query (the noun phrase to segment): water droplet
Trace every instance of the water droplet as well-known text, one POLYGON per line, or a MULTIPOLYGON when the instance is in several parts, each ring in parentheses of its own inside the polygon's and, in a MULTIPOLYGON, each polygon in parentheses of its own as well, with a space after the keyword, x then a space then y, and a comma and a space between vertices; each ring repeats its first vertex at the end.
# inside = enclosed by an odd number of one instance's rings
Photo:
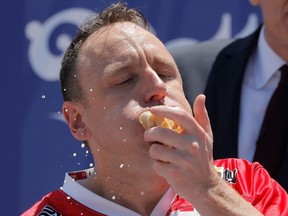
POLYGON ((140 193, 141 197, 142 196, 145 194, 142 190, 140 193))
POLYGON ((89 166, 92 167, 93 167, 93 163, 90 163, 89 166))
POLYGON ((44 95, 42 95, 42 99, 45 99, 47 97, 44 95))
POLYGON ((89 154, 89 150, 86 150, 86 154, 89 154))
POLYGON ((90 89, 90 92, 94 91, 92 90, 94 89, 90 89))
POLYGON ((119 129, 122 130, 124 128, 120 127, 119 129))
POLYGON ((76 155, 77 157, 77 153, 73 153, 74 158, 76 155))
POLYGON ((74 78, 78 77, 76 76, 78 75, 74 74, 74 78))
POLYGON ((69 196, 66 197, 68 200, 72 198, 69 196))
POLYGON ((64 88, 63 91, 66 91, 66 88, 64 88))
POLYGON ((125 138, 124 137, 122 141, 125 142, 128 140, 125 138))
POLYGON ((124 166, 124 164, 122 164, 121 163, 120 168, 123 168, 124 166))
POLYGON ((114 196, 112 196, 112 200, 115 200, 117 198, 114 196))
POLYGON ((86 144, 85 146, 85 143, 82 143, 81 146, 81 148, 85 148, 86 144))

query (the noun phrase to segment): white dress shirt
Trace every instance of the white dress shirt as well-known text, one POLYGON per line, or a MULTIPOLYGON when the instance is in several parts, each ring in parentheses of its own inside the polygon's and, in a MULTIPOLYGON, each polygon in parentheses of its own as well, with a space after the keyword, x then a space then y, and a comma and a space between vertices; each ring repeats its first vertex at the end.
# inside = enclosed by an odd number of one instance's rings
POLYGON ((282 58, 275 53, 267 43, 264 34, 264 26, 261 30, 256 51, 251 57, 247 65, 245 74, 242 86, 240 111, 238 145, 238 157, 247 159, 252 162, 254 155, 257 141, 267 106, 271 97, 279 82, 281 73, 277 70, 286 62, 282 58))

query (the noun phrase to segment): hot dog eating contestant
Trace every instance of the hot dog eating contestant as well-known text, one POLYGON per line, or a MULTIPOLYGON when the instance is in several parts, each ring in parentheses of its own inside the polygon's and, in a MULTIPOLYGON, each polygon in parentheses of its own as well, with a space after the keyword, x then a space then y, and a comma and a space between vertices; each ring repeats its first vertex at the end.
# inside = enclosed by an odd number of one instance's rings
POLYGON ((287 194, 259 163, 251 163, 245 160, 232 158, 213 160, 213 135, 205 105, 205 95, 199 95, 192 106, 188 103, 183 90, 181 76, 173 58, 161 41, 151 32, 147 20, 139 10, 129 7, 126 3, 116 2, 85 20, 67 49, 62 61, 60 72, 60 84, 63 97, 62 113, 73 137, 81 143, 85 143, 92 155, 95 165, 84 170, 66 172, 63 185, 46 195, 25 212, 21 216, 42 215, 78 215, 101 216, 105 215, 130 216, 148 216, 219 215, 224 216, 243 215, 288 215, 288 201, 287 194))

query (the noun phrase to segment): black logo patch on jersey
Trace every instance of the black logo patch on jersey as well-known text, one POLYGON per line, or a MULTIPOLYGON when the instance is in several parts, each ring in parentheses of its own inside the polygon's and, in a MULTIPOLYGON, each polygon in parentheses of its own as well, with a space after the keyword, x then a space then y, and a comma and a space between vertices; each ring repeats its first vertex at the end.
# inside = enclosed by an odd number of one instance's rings
POLYGON ((223 177, 228 183, 232 183, 235 184, 236 182, 236 177, 237 169, 235 169, 232 171, 228 169, 225 169, 223 172, 223 177))
POLYGON ((63 214, 61 214, 51 207, 52 206, 46 205, 38 215, 39 216, 60 216, 63 214))

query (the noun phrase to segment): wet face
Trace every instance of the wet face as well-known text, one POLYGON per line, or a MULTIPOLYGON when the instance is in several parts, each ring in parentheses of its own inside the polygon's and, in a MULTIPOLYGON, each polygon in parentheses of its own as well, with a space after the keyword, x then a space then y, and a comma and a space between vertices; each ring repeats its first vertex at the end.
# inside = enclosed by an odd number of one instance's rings
POLYGON ((268 42, 273 49, 277 51, 279 49, 284 46, 287 51, 288 43, 288 0, 251 0, 251 3, 255 5, 259 5, 261 8, 263 16, 263 18, 266 28, 265 32, 265 36, 268 42))
POLYGON ((77 76, 84 91, 84 97, 81 103, 81 125, 86 128, 84 136, 88 141, 91 149, 97 161, 97 166, 110 166, 113 164, 118 167, 122 164, 125 166, 139 165, 141 167, 147 165, 149 144, 144 142, 143 136, 144 130, 138 121, 139 115, 149 107, 157 105, 177 106, 191 112, 190 106, 184 96, 180 75, 173 59, 162 43, 153 35, 147 31, 131 23, 125 22, 103 28, 99 31, 90 36, 83 46, 80 53, 77 68, 78 72, 77 76))

